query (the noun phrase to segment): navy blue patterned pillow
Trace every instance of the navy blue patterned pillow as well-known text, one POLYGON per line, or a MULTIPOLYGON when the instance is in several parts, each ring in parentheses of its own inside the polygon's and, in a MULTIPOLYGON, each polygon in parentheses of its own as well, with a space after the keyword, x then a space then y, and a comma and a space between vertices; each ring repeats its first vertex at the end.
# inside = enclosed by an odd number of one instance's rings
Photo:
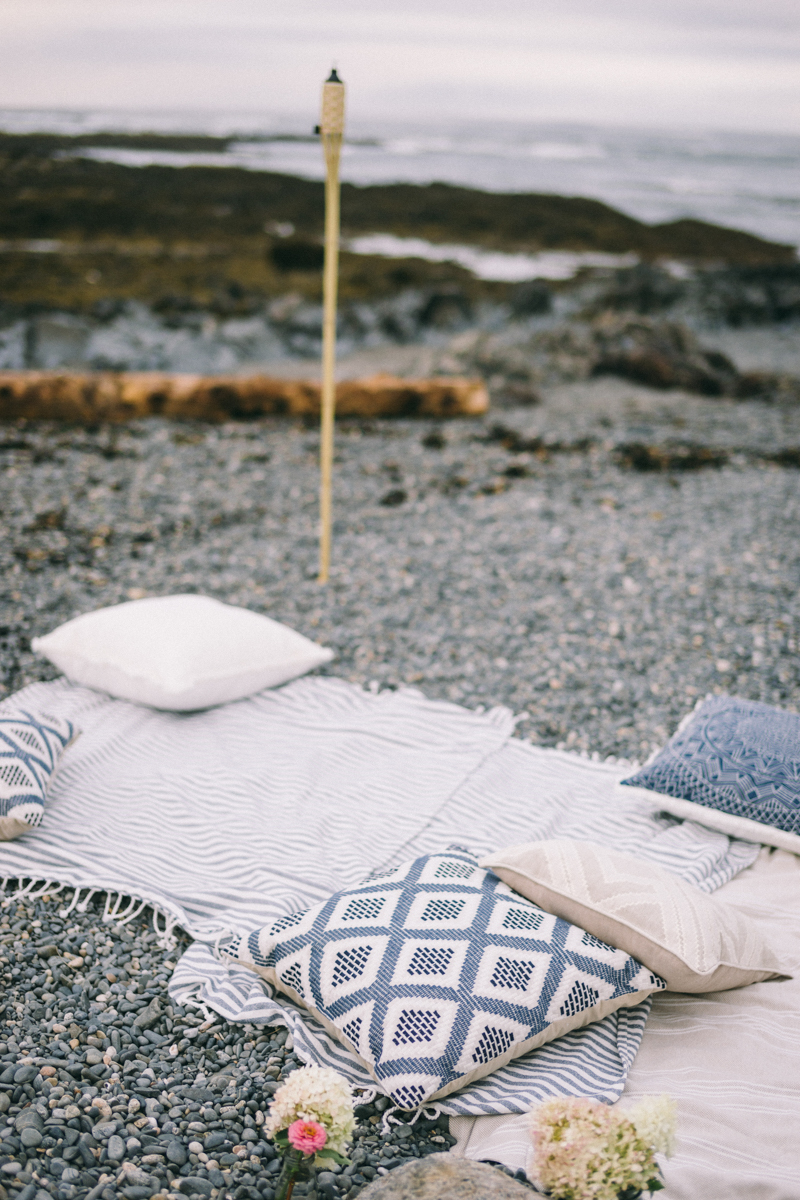
POLYGON ((680 816, 690 817, 734 835, 799 850, 800 843, 800 716, 761 703, 724 695, 705 700, 650 763, 622 783, 649 789, 677 800, 679 804, 664 803, 664 807, 680 816), (782 832, 783 837, 770 834, 770 830, 782 832))
POLYGON ((18 836, 30 827, 39 825, 42 821, 47 789, 60 756, 76 735, 72 724, 63 718, 24 709, 11 700, 0 706, 0 840, 8 840, 18 836))
POLYGON ((422 856, 362 885, 339 893, 317 906, 235 939, 225 951, 310 1010, 332 1035, 349 1047, 398 1105, 407 1110, 451 1092, 566 1032, 598 1020, 619 1007, 635 1005, 666 984, 638 961, 521 898, 465 851, 422 856))

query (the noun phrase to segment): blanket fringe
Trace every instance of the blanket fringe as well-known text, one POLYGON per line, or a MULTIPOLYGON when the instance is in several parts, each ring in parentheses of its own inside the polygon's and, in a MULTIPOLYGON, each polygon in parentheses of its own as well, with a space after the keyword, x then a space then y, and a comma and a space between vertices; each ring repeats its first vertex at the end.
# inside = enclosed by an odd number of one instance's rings
MULTIPOLYGON (((4 909, 21 900, 35 900, 46 895, 54 896, 72 887, 73 893, 68 903, 59 909, 59 917, 64 918, 75 912, 84 914, 94 896, 103 894, 102 889, 59 883, 50 880, 22 879, 7 876, 0 879, 0 909, 4 909), (18 885, 9 892, 9 886, 12 882, 18 885)), ((177 944, 176 930, 180 928, 178 919, 146 900, 120 892, 108 891, 105 896, 102 918, 103 923, 115 923, 120 926, 128 923, 151 907, 153 928, 159 948, 165 950, 173 950, 177 944)))

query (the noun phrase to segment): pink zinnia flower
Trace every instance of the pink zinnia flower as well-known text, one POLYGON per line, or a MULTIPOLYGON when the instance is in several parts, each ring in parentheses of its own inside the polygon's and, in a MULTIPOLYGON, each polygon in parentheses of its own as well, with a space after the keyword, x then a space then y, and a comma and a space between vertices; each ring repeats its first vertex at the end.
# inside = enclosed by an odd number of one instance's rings
POLYGON ((327 1141, 327 1133, 323 1126, 317 1122, 298 1119, 288 1127, 287 1134, 289 1142, 295 1149, 307 1154, 311 1154, 321 1149, 327 1141))

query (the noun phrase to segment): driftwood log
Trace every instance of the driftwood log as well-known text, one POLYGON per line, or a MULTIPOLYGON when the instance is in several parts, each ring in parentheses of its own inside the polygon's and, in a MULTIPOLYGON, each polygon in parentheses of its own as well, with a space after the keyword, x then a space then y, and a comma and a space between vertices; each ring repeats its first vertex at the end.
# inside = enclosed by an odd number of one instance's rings
MULTIPOLYGON (((156 415, 173 418, 212 421, 255 418, 265 415, 316 417, 320 411, 320 385, 314 382, 279 379, 261 375, 239 376, 204 376, 183 374, 118 372, 0 371, 0 419, 39 419, 82 423, 117 422, 156 415)), ((359 380, 343 381, 337 385, 337 415, 368 418, 395 417, 444 418, 482 415, 490 404, 486 388, 480 380, 450 377, 412 380, 382 374, 359 380)))

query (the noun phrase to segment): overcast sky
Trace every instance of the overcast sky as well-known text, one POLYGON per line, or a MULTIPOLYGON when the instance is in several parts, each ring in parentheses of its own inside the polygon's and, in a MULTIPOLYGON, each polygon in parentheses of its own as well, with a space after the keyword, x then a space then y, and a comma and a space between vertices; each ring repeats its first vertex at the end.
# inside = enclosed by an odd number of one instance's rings
POLYGON ((348 85, 349 112, 361 127, 373 117, 392 116, 420 121, 461 116, 576 121, 637 125, 800 132, 800 0, 371 0, 114 0, 0 0, 0 107, 253 110, 271 114, 316 114, 319 84, 334 60, 348 85))

